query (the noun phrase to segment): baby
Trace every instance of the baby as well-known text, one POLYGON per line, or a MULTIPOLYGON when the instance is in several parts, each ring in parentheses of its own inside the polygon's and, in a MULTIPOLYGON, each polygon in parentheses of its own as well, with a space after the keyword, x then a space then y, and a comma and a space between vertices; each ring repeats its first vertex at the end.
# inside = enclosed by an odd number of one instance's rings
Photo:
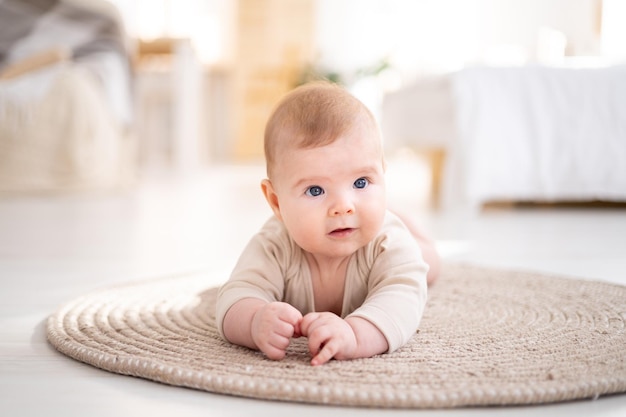
POLYGON ((426 301, 428 264, 424 260, 420 245, 436 264, 438 259, 431 243, 420 235, 415 236, 397 216, 387 210, 382 143, 377 123, 367 108, 343 88, 329 83, 310 83, 295 89, 280 102, 267 123, 265 134, 265 152, 268 178, 262 181, 261 187, 274 215, 251 240, 243 252, 228 281, 220 288, 217 304, 217 325, 222 336, 232 343, 262 351, 268 358, 278 360, 284 357, 292 337, 307 337, 313 365, 321 365, 332 359, 342 360, 367 357, 396 350, 403 345, 416 333, 426 301))

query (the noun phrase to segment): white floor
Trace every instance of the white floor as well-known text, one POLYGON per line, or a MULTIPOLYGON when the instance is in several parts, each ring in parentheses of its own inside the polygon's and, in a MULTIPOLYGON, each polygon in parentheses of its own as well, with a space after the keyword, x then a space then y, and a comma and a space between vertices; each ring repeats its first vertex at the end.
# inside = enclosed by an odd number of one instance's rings
MULTIPOLYGON (((240 416, 253 414, 291 416, 337 415, 374 416, 386 415, 463 416, 488 415, 523 416, 626 416, 626 395, 547 406, 442 410, 385 410, 332 407, 250 400, 167 386, 145 380, 108 373, 74 361, 56 352, 45 340, 45 319, 61 304, 87 292, 109 285, 186 271, 209 270, 215 279, 206 285, 222 283, 247 239, 269 215, 258 185, 264 170, 259 166, 246 167, 218 167, 187 180, 162 177, 141 183, 137 189, 119 194, 95 194, 79 196, 0 198, 0 416, 173 416, 240 416)), ((455 212, 442 213, 428 209, 416 182, 406 181, 390 185, 390 198, 406 212, 410 212, 436 240, 444 259, 535 270, 626 284, 626 208, 547 208, 487 209, 479 213, 455 212)), ((391 169, 390 179, 402 178, 407 172, 391 169)))

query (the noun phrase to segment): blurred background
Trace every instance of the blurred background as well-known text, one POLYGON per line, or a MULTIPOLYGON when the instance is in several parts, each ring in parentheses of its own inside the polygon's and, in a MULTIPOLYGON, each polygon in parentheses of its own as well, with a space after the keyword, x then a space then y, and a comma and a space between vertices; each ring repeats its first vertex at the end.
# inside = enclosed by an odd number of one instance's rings
MULTIPOLYGON (((312 79, 326 78, 344 85, 369 106, 381 123, 389 158, 410 152, 425 163, 436 200, 443 189, 454 190, 465 187, 477 202, 489 199, 616 199, 604 189, 578 195, 569 188, 562 195, 556 190, 502 195, 451 179, 460 176, 481 184, 480 174, 501 178, 497 170, 486 174, 472 167, 483 165, 483 159, 470 160, 465 148, 489 148, 488 158, 503 160, 488 141, 493 127, 477 122, 486 118, 507 120, 509 131, 531 128, 534 139, 519 138, 526 145, 549 130, 548 135, 571 138, 571 132, 558 132, 559 123, 588 118, 603 125, 609 145, 593 145, 610 155, 624 157, 623 145, 611 146, 624 132, 622 105, 613 95, 623 92, 623 74, 601 72, 619 67, 626 60, 626 2, 615 0, 110 0, 6 0, 0 3, 5 22, 0 32, 0 134, 0 187, 5 191, 114 187, 155 171, 191 172, 220 163, 262 163, 262 137, 264 124, 275 103, 289 90, 312 79), (490 105, 511 109, 507 116, 475 112, 490 105), (544 111, 554 111, 556 116, 547 124, 532 117, 544 111), (590 113, 588 102, 602 102, 600 117, 590 113), (468 69, 495 70, 482 78, 468 69), (508 95, 504 104, 490 93, 508 95), (540 92, 534 96, 523 96, 532 89, 540 92), (565 71, 537 73, 538 69, 565 71), (551 98, 557 97, 556 108, 551 107, 551 98), (501 80, 487 86, 485 80, 501 80)), ((533 148, 527 156, 533 161, 547 159, 533 148)), ((508 152, 518 154, 522 146, 513 141, 508 152)), ((601 182, 622 174, 614 171, 602 176, 601 182)), ((510 135, 498 125, 497 138, 510 135)), ((538 171, 546 168, 526 164, 524 169, 538 171)), ((576 147, 576 155, 588 154, 586 148, 576 147)), ((593 129, 592 122, 576 131, 593 129)))
MULTIPOLYGON (((481 65, 507 66, 534 63, 577 66, 616 62, 626 58, 625 4, 618 0, 390 0, 186 0, 182 1, 116 0, 134 47, 140 117, 138 123, 146 153, 157 152, 145 158, 158 157, 158 142, 171 142, 173 138, 157 139, 155 133, 146 131, 169 118, 156 110, 156 94, 148 80, 157 70, 174 77, 173 91, 196 70, 200 74, 183 101, 197 103, 198 109, 188 111, 189 122, 181 124, 194 131, 201 160, 247 160, 262 157, 262 128, 273 105, 288 90, 312 77, 326 77, 347 85, 379 115, 382 97, 387 92, 401 89, 425 77, 453 72, 468 66, 481 65), (177 66, 176 59, 189 61, 177 66)), ((162 133, 177 136, 170 125, 158 129, 162 133)))

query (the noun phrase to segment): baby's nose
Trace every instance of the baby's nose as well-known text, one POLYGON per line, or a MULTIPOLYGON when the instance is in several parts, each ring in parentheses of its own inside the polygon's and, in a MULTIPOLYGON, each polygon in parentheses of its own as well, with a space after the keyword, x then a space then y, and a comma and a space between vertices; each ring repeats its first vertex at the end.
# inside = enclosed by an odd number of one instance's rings
POLYGON ((336 199, 330 209, 330 216, 336 216, 349 214, 353 214, 355 209, 354 205, 350 199, 343 197, 336 199))

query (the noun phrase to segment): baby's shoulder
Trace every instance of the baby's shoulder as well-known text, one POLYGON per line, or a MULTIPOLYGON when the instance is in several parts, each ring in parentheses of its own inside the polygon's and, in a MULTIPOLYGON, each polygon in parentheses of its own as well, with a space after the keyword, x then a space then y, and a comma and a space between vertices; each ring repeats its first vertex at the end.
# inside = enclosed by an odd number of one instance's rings
POLYGON ((387 244, 385 245, 394 244, 403 245, 411 243, 415 240, 414 239, 410 231, 403 221, 398 216, 391 212, 387 211, 380 231, 372 243, 376 245, 387 244))
POLYGON ((387 212, 382 226, 380 231, 375 238, 362 248, 357 254, 357 258, 367 265, 371 266, 377 261, 397 254, 408 253, 419 253, 419 247, 415 239, 407 227, 398 216, 390 212, 387 212))
POLYGON ((278 258, 280 262, 284 262, 295 259, 301 250, 289 234, 286 228, 282 222, 273 215, 265 223, 257 233, 252 237, 252 241, 255 242, 255 246, 259 247, 264 254, 278 258))

